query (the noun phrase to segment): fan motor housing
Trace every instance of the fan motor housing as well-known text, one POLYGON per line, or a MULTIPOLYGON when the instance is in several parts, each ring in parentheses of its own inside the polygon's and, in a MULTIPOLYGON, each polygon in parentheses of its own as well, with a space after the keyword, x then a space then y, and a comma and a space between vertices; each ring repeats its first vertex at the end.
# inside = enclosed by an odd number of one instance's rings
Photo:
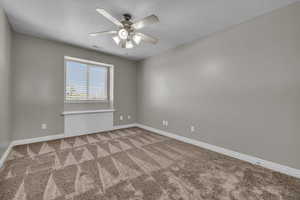
POLYGON ((130 21, 132 19, 132 15, 127 13, 123 14, 124 18, 126 21, 130 21))
POLYGON ((129 14, 125 14, 123 15, 124 17, 124 21, 123 19, 122 23, 124 27, 128 32, 132 32, 133 30, 131 26, 133 23, 131 22, 132 16, 129 14))

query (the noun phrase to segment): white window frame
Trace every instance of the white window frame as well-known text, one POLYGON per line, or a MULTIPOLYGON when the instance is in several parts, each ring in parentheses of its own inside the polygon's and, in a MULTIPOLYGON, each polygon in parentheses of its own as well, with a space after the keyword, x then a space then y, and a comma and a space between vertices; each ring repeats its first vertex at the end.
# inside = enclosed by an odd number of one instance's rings
POLYGON ((113 105, 113 92, 114 84, 114 65, 105 63, 102 63, 94 61, 84 59, 73 57, 68 56, 64 56, 64 103, 70 104, 75 103, 110 103, 112 107, 113 105), (107 82, 107 99, 105 100, 67 100, 66 97, 66 85, 67 69, 67 62, 69 61, 78 62, 83 64, 99 66, 100 67, 107 67, 107 78, 106 76, 107 82))

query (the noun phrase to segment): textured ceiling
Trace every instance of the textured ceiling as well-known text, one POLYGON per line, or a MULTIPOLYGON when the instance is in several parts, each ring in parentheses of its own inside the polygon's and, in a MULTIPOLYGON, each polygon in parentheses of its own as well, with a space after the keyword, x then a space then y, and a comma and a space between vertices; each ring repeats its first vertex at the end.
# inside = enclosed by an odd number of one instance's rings
POLYGON ((3 5, 11 23, 15 31, 39 37, 63 42, 87 48, 93 49, 94 45, 99 46, 96 50, 137 60, 143 59, 160 53, 176 46, 198 39, 207 35, 227 28, 233 25, 238 24, 281 7, 282 7, 299 0, 162 0, 75 0, 3 0, 3 5), (104 18, 96 13, 95 8, 104 8, 118 18, 121 18, 123 13, 129 13, 133 15, 133 19, 139 19, 152 14, 157 15, 160 19, 160 23, 146 28, 140 31, 149 34, 161 39, 157 45, 145 44, 133 49, 122 49, 114 44, 114 43, 109 35, 92 38, 87 35, 90 32, 115 29, 116 27, 104 18))

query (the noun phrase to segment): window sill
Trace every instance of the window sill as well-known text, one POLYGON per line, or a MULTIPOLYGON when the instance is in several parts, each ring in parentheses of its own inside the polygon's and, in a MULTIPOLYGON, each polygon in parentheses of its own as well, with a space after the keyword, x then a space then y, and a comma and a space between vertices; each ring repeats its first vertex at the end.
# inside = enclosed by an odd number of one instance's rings
POLYGON ((101 103, 109 103, 109 101, 107 100, 80 100, 76 101, 64 101, 65 104, 86 104, 101 103))
POLYGON ((102 113, 114 112, 117 110, 113 109, 103 109, 99 110, 87 110, 71 111, 66 111, 62 113, 63 116, 70 115, 86 114, 102 113))

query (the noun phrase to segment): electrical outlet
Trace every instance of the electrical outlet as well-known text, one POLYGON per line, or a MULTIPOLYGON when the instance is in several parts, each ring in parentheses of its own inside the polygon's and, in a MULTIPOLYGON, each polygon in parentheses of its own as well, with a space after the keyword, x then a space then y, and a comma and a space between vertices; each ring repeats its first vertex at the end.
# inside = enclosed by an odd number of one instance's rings
POLYGON ((164 127, 168 127, 168 121, 167 120, 163 120, 162 123, 162 124, 164 127))
POLYGON ((42 130, 46 130, 47 128, 47 124, 43 123, 42 125, 41 123, 41 128, 42 130))
POLYGON ((129 114, 127 117, 130 121, 131 117, 129 114))
POLYGON ((120 115, 120 121, 123 121, 123 117, 124 116, 120 115))
POLYGON ((195 127, 194 126, 190 126, 190 132, 195 132, 195 127))

